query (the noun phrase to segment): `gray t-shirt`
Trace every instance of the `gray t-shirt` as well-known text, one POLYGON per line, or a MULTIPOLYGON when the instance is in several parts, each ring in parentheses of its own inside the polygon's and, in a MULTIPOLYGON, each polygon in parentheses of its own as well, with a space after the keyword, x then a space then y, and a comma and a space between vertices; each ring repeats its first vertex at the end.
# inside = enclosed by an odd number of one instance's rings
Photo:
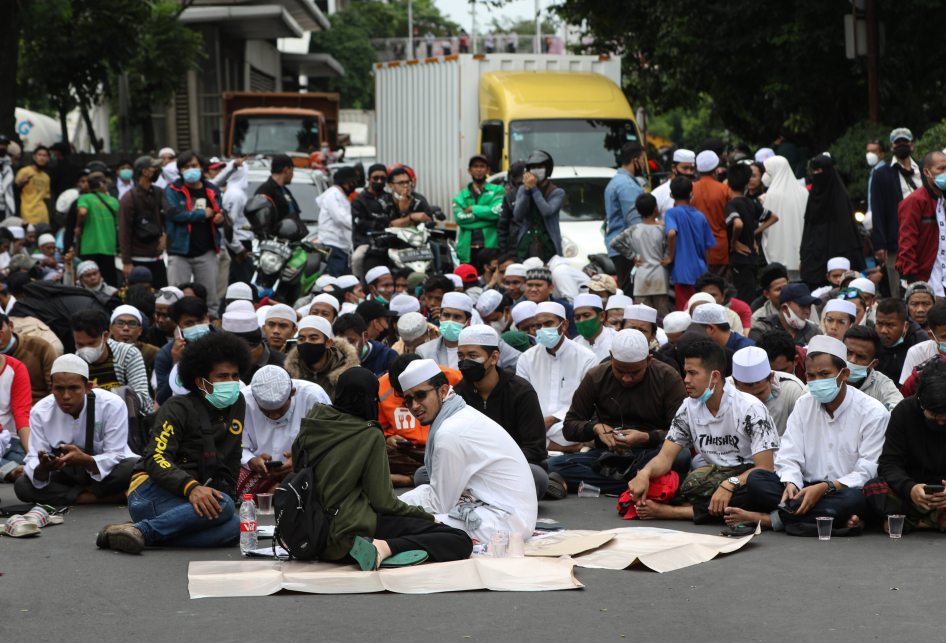
POLYGON ((628 244, 632 249, 636 257, 643 259, 644 263, 637 268, 634 278, 633 295, 638 297, 668 294, 669 284, 669 269, 661 265, 661 261, 667 254, 666 232, 663 224, 652 225, 641 223, 630 226, 628 244))

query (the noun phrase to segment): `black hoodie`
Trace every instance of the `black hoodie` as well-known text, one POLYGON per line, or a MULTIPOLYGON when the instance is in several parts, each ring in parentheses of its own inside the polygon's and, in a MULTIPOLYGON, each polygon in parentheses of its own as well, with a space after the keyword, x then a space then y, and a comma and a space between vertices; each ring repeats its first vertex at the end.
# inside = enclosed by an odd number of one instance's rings
POLYGON ((909 501, 912 488, 917 484, 941 484, 946 477, 946 427, 931 429, 926 425, 925 416, 916 396, 912 396, 897 405, 891 413, 886 432, 884 446, 878 462, 878 474, 903 501, 909 501))
POLYGON ((888 377, 899 386, 900 377, 908 350, 919 343, 929 341, 929 335, 913 320, 908 317, 909 325, 902 343, 895 347, 884 347, 881 354, 879 363, 876 369, 888 377))

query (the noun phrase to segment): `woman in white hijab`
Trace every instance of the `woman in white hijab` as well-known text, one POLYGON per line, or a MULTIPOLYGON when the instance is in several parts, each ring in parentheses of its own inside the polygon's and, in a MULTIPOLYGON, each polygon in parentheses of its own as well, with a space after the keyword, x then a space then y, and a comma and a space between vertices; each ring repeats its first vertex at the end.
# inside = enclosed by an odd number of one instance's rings
POLYGON ((804 226, 804 218, 808 196, 808 191, 799 184, 786 159, 780 156, 773 156, 766 159, 763 164, 767 175, 772 179, 765 194, 764 207, 779 216, 778 223, 762 232, 762 243, 766 258, 769 263, 776 262, 781 263, 788 270, 797 271, 799 267, 799 256, 804 226))

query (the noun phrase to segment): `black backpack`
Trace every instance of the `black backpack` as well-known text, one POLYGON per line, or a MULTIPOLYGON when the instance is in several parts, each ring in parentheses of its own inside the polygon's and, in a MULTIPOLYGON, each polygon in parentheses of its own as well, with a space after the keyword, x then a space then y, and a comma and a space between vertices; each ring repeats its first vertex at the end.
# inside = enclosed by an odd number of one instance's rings
POLYGON ((310 467, 308 463, 308 455, 306 449, 301 449, 301 459, 299 471, 289 474, 275 489, 273 501, 276 523, 273 540, 274 555, 277 544, 288 551, 291 559, 309 560, 315 558, 324 550, 331 522, 338 513, 339 507, 344 498, 326 511, 319 502, 316 495, 314 470, 326 455, 342 442, 338 442, 321 454, 310 467))
POLYGON ((164 232, 160 224, 159 205, 161 201, 163 192, 160 188, 152 185, 152 192, 154 203, 153 212, 141 211, 137 185, 130 188, 134 210, 132 232, 141 243, 147 243, 158 240, 164 232))

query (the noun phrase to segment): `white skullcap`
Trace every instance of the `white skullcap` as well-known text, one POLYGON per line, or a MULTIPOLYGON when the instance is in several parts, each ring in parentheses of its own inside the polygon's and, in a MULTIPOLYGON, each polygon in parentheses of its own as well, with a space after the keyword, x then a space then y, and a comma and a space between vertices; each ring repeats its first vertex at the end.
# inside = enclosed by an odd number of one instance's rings
POLYGON ((526 300, 513 307, 511 311, 514 323, 517 325, 524 320, 533 318, 536 313, 537 306, 534 302, 526 300))
POLYGON ((684 311, 674 311, 663 318, 663 328, 666 333, 684 332, 691 323, 690 315, 684 311))
POLYGON ((398 382, 403 392, 406 393, 411 389, 429 380, 442 372, 437 363, 430 359, 422 359, 411 362, 398 378, 398 382))
POLYGON ((606 305, 606 310, 611 311, 609 310, 618 309, 625 310, 627 306, 633 305, 633 298, 623 295, 613 295, 608 298, 606 305))
POLYGON ((499 335, 491 326, 483 324, 477 324, 464 328, 459 335, 458 346, 474 345, 487 346, 499 346, 499 335))
POLYGON ((458 275, 452 273, 448 273, 443 276, 448 278, 453 284, 455 288, 460 289, 463 287, 463 283, 462 278, 458 275))
POLYGON ((258 325, 261 329, 265 324, 267 311, 273 306, 267 305, 259 307, 256 312, 258 320, 258 325))
POLYGON ((312 304, 310 303, 296 309, 296 313, 297 313, 300 319, 309 315, 311 308, 312 304))
POLYGON ((543 313, 547 313, 552 314, 563 319, 566 319, 566 312, 564 306, 556 302, 542 302, 536 305, 536 314, 543 313))
POLYGON ((751 384, 759 382, 769 377, 772 372, 766 351, 758 347, 750 346, 739 350, 733 355, 732 364, 732 376, 737 381, 746 384, 751 384))
POLYGON ((251 382, 251 389, 255 400, 261 409, 271 411, 281 408, 291 396, 292 386, 292 381, 288 372, 283 367, 272 365, 266 365, 259 369, 253 376, 251 382))
POLYGON ((400 317, 411 312, 420 312, 420 303, 417 298, 406 294, 395 295, 389 306, 389 310, 396 312, 400 317))
POLYGON ((322 303, 326 304, 330 306, 338 313, 340 309, 340 305, 338 299, 332 295, 323 293, 318 295, 313 299, 312 304, 318 303, 322 303))
POLYGON ((503 296, 499 291, 490 289, 482 292, 475 304, 476 311, 482 316, 485 316, 494 313, 502 301, 503 296))
POLYGON ((397 326, 398 332, 401 338, 406 341, 414 341, 423 335, 428 332, 428 325, 424 316, 417 312, 408 312, 400 317, 397 322, 397 326))
POLYGON ((845 257, 835 257, 828 260, 827 265, 827 272, 838 270, 849 271, 851 268, 850 260, 845 257))
POLYGON ((672 159, 672 163, 694 163, 696 157, 693 151, 685 149, 679 149, 674 152, 672 159))
POLYGON ((814 352, 828 353, 846 362, 847 358, 847 349, 843 342, 827 335, 818 335, 811 338, 807 347, 809 357, 814 352))
POLYGON ((130 315, 135 316, 140 323, 142 320, 142 315, 138 309, 129 305, 119 305, 113 312, 110 318, 110 323, 114 323, 117 318, 122 315, 130 315))
POLYGON ((530 257, 522 262, 522 264, 526 270, 530 270, 539 268, 543 268, 545 265, 541 258, 535 257, 530 257))
POLYGON ((36 229, 34 225, 30 223, 25 228, 25 229, 27 233, 36 231, 36 229))
POLYGON ((876 289, 875 285, 871 280, 864 278, 858 278, 853 280, 849 283, 849 287, 857 289, 864 293, 872 295, 876 295, 876 289))
POLYGON ((314 329, 320 332, 327 339, 333 339, 334 335, 330 322, 323 317, 312 315, 305 317, 299 321, 298 328, 299 332, 305 329, 314 329))
POLYGON ((341 306, 340 314, 357 313, 357 305, 353 303, 349 302, 344 302, 341 306))
POLYGON ((831 299, 826 303, 823 314, 830 312, 839 312, 849 314, 852 318, 856 318, 857 314, 857 310, 855 304, 849 300, 839 299, 831 299))
POLYGON ((48 233, 44 233, 38 238, 37 245, 42 246, 51 243, 55 244, 56 240, 54 236, 48 233))
POLYGON ((692 322, 703 325, 708 324, 723 324, 728 323, 728 321, 724 307, 714 302, 701 305, 694 310, 692 316, 692 322))
POLYGON ((754 156, 754 160, 758 163, 762 163, 769 158, 775 156, 775 152, 770 148, 761 148, 756 152, 754 156))
POLYGON ((700 293, 696 293, 688 300, 687 305, 687 310, 689 311, 695 303, 701 302, 704 303, 715 304, 717 299, 708 293, 700 293))
POLYGON ((177 395, 185 395, 189 394, 189 391, 183 387, 178 374, 178 364, 175 364, 169 374, 168 381, 173 393, 177 395))
POLYGON ((236 333, 252 333, 259 330, 258 318, 255 312, 245 311, 235 311, 233 312, 225 312, 222 318, 222 328, 226 331, 236 333))
POLYGON ((328 285, 338 283, 335 277, 327 274, 323 274, 316 280, 315 287, 319 289, 324 289, 328 285))
MULTIPOLYGON (((87 272, 94 270, 99 270, 98 264, 94 261, 88 260, 80 263, 76 268, 76 277, 80 277, 87 272)), ((22 236, 18 238, 23 238, 22 236)))
POLYGON ((615 294, 617 295, 624 296, 624 293, 622 289, 620 288, 616 288, 615 294))
POLYGON ((650 307, 642 304, 638 304, 625 307, 623 319, 628 320, 635 320, 647 322, 656 323, 657 319, 657 313, 656 309, 650 307))
POLYGON ((224 299, 227 300, 244 300, 253 301, 253 293, 251 288, 248 284, 241 282, 235 282, 228 286, 224 299))
POLYGON ((719 159, 718 154, 710 150, 705 150, 697 155, 696 160, 697 170, 702 173, 710 172, 716 169, 719 163, 719 159))
POLYGON ((366 273, 365 279, 368 284, 371 284, 382 276, 387 274, 391 274, 390 269, 385 266, 378 266, 373 268, 366 273))
POLYGON ((288 321, 294 325, 298 323, 298 318, 294 309, 287 305, 283 304, 278 304, 271 307, 266 314, 266 320, 275 319, 282 319, 288 321))
POLYGON ((11 233, 14 239, 20 240, 25 238, 25 233, 23 227, 12 226, 7 228, 11 233))
POLYGON ((358 278, 352 275, 343 275, 336 280, 335 284, 338 288, 342 289, 346 289, 351 288, 359 284, 358 278))
POLYGON ((644 335, 639 331, 634 329, 626 329, 620 331, 612 337, 611 352, 613 359, 622 362, 633 363, 640 362, 646 359, 649 354, 648 342, 644 335))
POLYGON ((169 286, 161 289, 160 288, 161 296, 155 299, 155 304, 160 305, 170 305, 183 298, 184 294, 181 290, 175 287, 169 286), (164 293, 169 293, 177 296, 175 298, 167 297, 164 293))
POLYGON ((225 312, 238 312, 238 311, 255 313, 255 309, 251 301, 240 299, 232 302, 226 306, 225 312))
POLYGON ((55 360, 51 368, 50 375, 58 373, 66 373, 77 374, 87 379, 89 378, 89 365, 86 361, 74 354, 64 354, 55 360))
POLYGON ((514 263, 509 265, 506 269, 504 275, 508 277, 520 277, 525 279, 527 275, 527 271, 526 267, 522 264, 518 263, 514 263))
POLYGON ((452 292, 444 294, 441 305, 441 310, 445 308, 460 310, 470 313, 473 311, 473 303, 471 298, 467 294, 456 292, 452 292))
POLYGON ((171 155, 172 157, 176 156, 176 155, 173 149, 169 147, 166 147, 161 149, 158 153, 158 158, 159 158, 167 154, 171 155))
POLYGON ((596 308, 603 311, 604 306, 600 296, 588 293, 577 295, 574 300, 574 309, 582 307, 589 307, 596 308))

